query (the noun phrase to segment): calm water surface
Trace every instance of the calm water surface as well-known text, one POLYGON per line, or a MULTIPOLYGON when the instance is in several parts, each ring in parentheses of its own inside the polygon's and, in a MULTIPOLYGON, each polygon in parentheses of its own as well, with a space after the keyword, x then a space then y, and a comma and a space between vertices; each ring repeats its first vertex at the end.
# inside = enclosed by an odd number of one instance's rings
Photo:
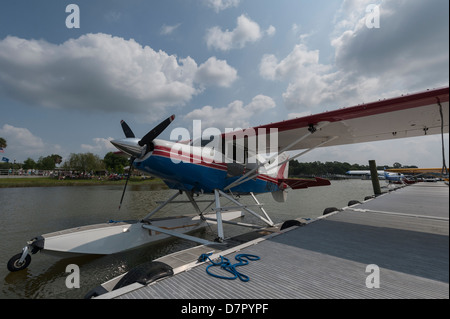
MULTIPOLYGON (((29 267, 22 271, 11 273, 7 270, 6 265, 10 257, 20 252, 28 240, 38 235, 74 227, 117 220, 140 219, 157 206, 156 201, 163 201, 176 191, 156 189, 152 186, 129 186, 120 212, 118 206, 122 190, 122 186, 91 186, 86 187, 18 188, 8 188, 0 189, 0 262, 0 298, 54 299, 67 298, 83 298, 86 293, 98 285, 123 273, 140 264, 172 252, 184 249, 196 245, 189 242, 177 239, 169 239, 153 245, 131 251, 108 256, 89 256, 64 259, 41 253, 32 255, 32 261, 29 267), (65 271, 68 264, 77 264, 80 268, 80 289, 68 289, 64 283, 68 275, 65 271)), ((298 217, 314 218, 322 215, 324 209, 328 207, 345 207, 350 200, 362 200, 373 193, 371 181, 356 180, 332 181, 331 186, 289 191, 287 203, 276 203, 270 194, 256 196, 275 223, 298 217)), ((189 214, 195 213, 190 205, 182 204, 169 205, 159 216, 189 214)), ((225 236, 232 236, 249 230, 241 227, 224 225, 225 236)), ((216 235, 206 228, 195 235, 213 240, 216 235)), ((253 216, 245 216, 244 221, 249 221, 253 216)), ((243 202, 252 203, 248 198, 243 198, 243 202)))

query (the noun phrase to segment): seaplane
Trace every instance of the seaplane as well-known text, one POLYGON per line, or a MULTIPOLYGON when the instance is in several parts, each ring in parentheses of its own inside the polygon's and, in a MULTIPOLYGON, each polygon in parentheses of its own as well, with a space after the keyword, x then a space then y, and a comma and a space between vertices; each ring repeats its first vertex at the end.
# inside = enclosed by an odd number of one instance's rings
MULTIPOLYGON (((20 252, 9 260, 7 268, 11 271, 23 270, 30 264, 32 254, 39 252, 52 252, 68 254, 112 254, 141 247, 160 239, 173 236, 205 245, 226 244, 223 223, 253 228, 277 227, 255 196, 262 193, 272 193, 274 200, 284 202, 288 191, 330 185, 329 181, 322 178, 306 179, 288 178, 288 162, 317 148, 437 134, 448 133, 449 103, 449 88, 445 87, 392 98, 246 129, 210 134, 205 131, 198 139, 185 139, 179 137, 170 141, 158 139, 159 135, 175 120, 175 116, 170 116, 141 138, 137 138, 127 123, 122 120, 121 125, 125 137, 112 141, 113 146, 130 158, 130 167, 162 179, 175 193, 141 220, 114 222, 84 226, 33 237, 20 252), (188 199, 183 201, 194 206, 197 215, 161 219, 154 216, 169 203, 180 202, 176 198, 184 193, 188 199), (217 229, 217 238, 212 241, 192 235, 192 231, 208 224, 215 224, 217 229), (212 199, 206 209, 200 209, 198 197, 203 194, 210 195, 212 199), (256 223, 244 223, 238 220, 244 211, 254 216, 256 223), (239 199, 242 195, 253 198, 254 205, 243 204, 239 199), (232 206, 222 205, 225 198, 232 206)), ((128 184, 125 183, 121 200, 121 204, 128 184)))
MULTIPOLYGON (((385 180, 389 183, 391 182, 395 182, 402 183, 402 181, 406 180, 406 178, 404 174, 395 172, 392 172, 386 169, 384 170, 377 170, 377 176, 379 180, 385 180)), ((371 176, 371 171, 369 170, 351 170, 346 172, 347 175, 351 175, 362 176, 365 178, 370 178, 371 176)))
POLYGON ((434 182, 440 179, 448 181, 449 175, 448 169, 445 165, 441 168, 407 168, 387 169, 386 171, 391 174, 395 174, 405 177, 401 179, 401 182, 406 183, 414 183, 420 180, 425 181, 434 182), (406 178, 404 174, 406 174, 410 177, 406 178))
MULTIPOLYGON (((370 178, 371 176, 371 171, 369 170, 351 170, 346 172, 347 175, 362 176, 366 178, 370 178)), ((377 175, 379 179, 385 179, 385 171, 383 170, 377 170, 377 175)))

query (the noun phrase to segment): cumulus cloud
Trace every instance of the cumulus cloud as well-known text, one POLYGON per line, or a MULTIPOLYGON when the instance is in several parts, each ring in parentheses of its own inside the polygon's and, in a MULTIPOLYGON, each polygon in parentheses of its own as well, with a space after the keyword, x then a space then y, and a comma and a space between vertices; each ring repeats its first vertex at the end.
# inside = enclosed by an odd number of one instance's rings
POLYGON ((202 120, 202 127, 214 127, 223 131, 225 128, 229 128, 230 122, 234 126, 233 129, 240 128, 246 128, 250 126, 248 121, 253 115, 276 107, 276 104, 272 98, 264 95, 256 95, 249 104, 245 105, 243 101, 237 100, 232 102, 225 107, 217 108, 210 106, 205 106, 201 109, 197 109, 187 114, 183 119, 194 120, 202 120))
POLYGON ((227 30, 223 31, 217 26, 211 28, 207 30, 206 39, 207 46, 216 50, 227 51, 231 49, 238 49, 243 48, 246 44, 255 42, 261 39, 265 34, 270 36, 274 34, 276 30, 272 25, 264 32, 263 32, 258 24, 245 15, 242 15, 237 18, 237 27, 231 31, 227 30))
POLYGON ((92 138, 93 144, 81 144, 81 148, 86 151, 88 152, 97 153, 113 151, 116 151, 116 149, 110 142, 115 139, 111 137, 107 138, 92 138))
POLYGON ((276 28, 272 25, 270 25, 268 29, 265 32, 266 35, 269 36, 273 36, 276 32, 276 28))
POLYGON ((219 12, 228 8, 235 7, 239 6, 240 0, 204 0, 204 2, 207 6, 211 8, 218 13, 219 12))
POLYGON ((385 0, 380 6, 380 28, 368 28, 365 20, 369 18, 367 8, 371 1, 344 1, 335 19, 335 28, 332 34, 330 44, 335 50, 335 57, 333 65, 320 63, 318 50, 312 50, 302 43, 295 46, 289 54, 280 60, 273 54, 264 55, 261 60, 259 72, 264 79, 287 82, 288 86, 283 95, 284 102, 289 109, 296 110, 318 107, 332 109, 343 106, 377 100, 382 98, 438 86, 448 85, 449 70, 448 9, 448 3, 441 1, 401 1, 385 0))
POLYGON ((319 50, 309 50, 303 43, 295 46, 291 53, 280 62, 274 55, 264 55, 261 61, 260 68, 260 73, 264 78, 273 79, 287 79, 296 78, 303 74, 303 72, 310 70, 320 72, 322 73, 329 70, 329 66, 319 64, 319 50))
MULTIPOLYGON (((388 81, 393 85, 398 85, 398 81, 403 81, 407 78, 410 85, 420 88, 431 81, 430 76, 436 73, 444 74, 448 78, 449 33, 448 2, 438 1, 384 1, 379 7, 380 24, 378 28, 368 28, 365 23, 368 17, 365 11, 359 19, 353 18, 354 22, 350 28, 342 28, 343 32, 334 38, 332 43, 336 51, 336 64, 340 69, 356 70, 368 77, 382 76, 384 80, 388 81)), ((355 12, 355 4, 349 5, 342 11, 347 12, 351 11, 355 12)), ((368 8, 365 6, 358 6, 359 10, 368 8)))
POLYGON ((283 93, 283 98, 286 104, 289 108, 294 109, 299 106, 311 108, 325 101, 331 100, 335 98, 335 94, 330 89, 330 87, 336 79, 337 75, 331 72, 330 66, 319 63, 319 50, 309 50, 303 43, 295 46, 290 54, 280 61, 273 55, 264 55, 260 64, 260 75, 264 78, 272 80, 289 81, 288 89, 283 93))
POLYGON ((156 51, 148 46, 143 46, 132 39, 128 40, 105 34, 88 34, 75 39, 71 39, 59 45, 53 44, 43 40, 28 40, 10 36, 0 41, 0 94, 29 104, 55 108, 112 111, 124 111, 134 113, 145 113, 157 111, 169 106, 178 106, 186 104, 192 97, 203 91, 196 85, 230 85, 235 75, 225 61, 211 61, 204 66, 198 76, 199 67, 192 57, 178 58, 163 51, 156 51), (203 83, 204 75, 211 68, 217 68, 219 63, 222 71, 228 72, 232 79, 225 79, 226 74, 207 78, 208 83, 203 83))
POLYGON ((173 33, 181 24, 182 23, 179 23, 175 25, 163 25, 161 28, 160 34, 163 35, 169 35, 173 33))
POLYGON ((37 160, 36 156, 46 156, 52 153, 57 153, 61 149, 59 145, 51 145, 45 142, 39 137, 35 135, 29 130, 26 128, 16 127, 5 123, 0 129, 0 136, 6 139, 8 146, 6 149, 6 158, 10 154, 14 154, 14 156, 18 161, 22 161, 26 159, 26 157, 31 157, 37 160))
POLYGON ((18 145, 25 148, 29 148, 40 149, 44 147, 44 143, 41 138, 33 135, 28 129, 24 128, 15 127, 5 123, 0 131, 0 135, 4 136, 8 141, 8 145, 18 145))
POLYGON ((228 65, 226 61, 222 60, 219 60, 215 57, 210 57, 205 63, 201 64, 197 71, 195 80, 200 83, 204 84, 205 86, 213 84, 222 87, 229 87, 237 78, 237 70, 228 65))

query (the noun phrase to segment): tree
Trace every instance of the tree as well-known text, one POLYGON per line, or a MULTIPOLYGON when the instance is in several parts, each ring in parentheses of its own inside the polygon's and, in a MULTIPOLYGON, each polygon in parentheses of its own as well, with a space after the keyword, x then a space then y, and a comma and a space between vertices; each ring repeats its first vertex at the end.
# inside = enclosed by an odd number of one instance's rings
POLYGON ((117 173, 123 173, 126 166, 129 165, 128 159, 122 156, 114 154, 113 152, 108 152, 105 156, 103 160, 105 167, 108 171, 111 171, 117 173))
POLYGON ((0 138, 0 146, 1 148, 5 148, 7 147, 7 143, 5 139, 1 137, 0 138))
POLYGON ((54 160, 55 165, 58 164, 60 164, 62 162, 62 158, 61 156, 56 154, 52 154, 50 157, 54 160))
POLYGON ((104 169, 104 165, 102 161, 99 156, 91 153, 76 154, 72 153, 63 165, 63 167, 67 169, 71 169, 79 171, 87 172, 103 170, 104 169))
POLYGON ((55 168, 55 163, 53 159, 49 156, 45 157, 40 157, 37 163, 37 168, 41 170, 51 170, 55 168))
POLYGON ((28 159, 24 161, 22 169, 23 168, 25 170, 31 169, 35 169, 37 166, 36 162, 32 159, 30 158, 26 158, 28 159))
POLYGON ((393 167, 397 169, 397 168, 401 168, 402 166, 403 165, 397 162, 396 161, 393 165, 393 167))
POLYGON ((62 157, 56 154, 54 154, 44 157, 40 157, 38 161, 35 166, 39 169, 42 170, 51 170, 55 169, 56 164, 60 164, 62 161, 62 157))
MULTIPOLYGON (((308 163, 301 163, 295 160, 290 162, 289 171, 289 176, 324 176, 329 174, 340 175, 344 175, 347 171, 352 170, 369 170, 369 165, 350 164, 346 162, 342 163, 336 161, 323 163, 319 161, 312 162, 308 163)), ((378 166, 376 169, 383 170, 385 166, 378 166)), ((395 163, 394 166, 402 167, 401 163, 395 163)))

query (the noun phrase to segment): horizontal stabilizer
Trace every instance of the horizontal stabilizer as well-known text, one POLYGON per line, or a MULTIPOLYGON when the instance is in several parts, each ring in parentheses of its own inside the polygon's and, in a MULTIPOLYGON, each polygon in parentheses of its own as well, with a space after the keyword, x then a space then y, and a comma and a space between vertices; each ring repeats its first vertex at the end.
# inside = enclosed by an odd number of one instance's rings
POLYGON ((289 187, 293 189, 299 189, 311 187, 322 186, 327 186, 331 185, 330 181, 326 179, 316 177, 316 178, 312 179, 292 178, 282 179, 278 179, 278 183, 280 184, 285 183, 289 187))

